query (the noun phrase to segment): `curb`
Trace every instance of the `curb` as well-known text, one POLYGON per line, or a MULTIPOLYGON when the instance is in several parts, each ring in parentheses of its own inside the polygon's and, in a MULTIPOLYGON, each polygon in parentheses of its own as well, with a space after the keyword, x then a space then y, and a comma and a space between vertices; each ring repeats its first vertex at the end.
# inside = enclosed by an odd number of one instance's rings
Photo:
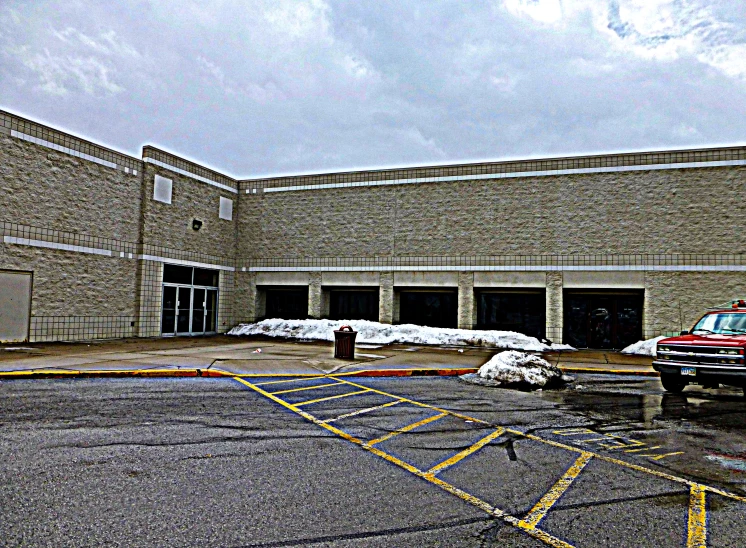
POLYGON ((0 380, 37 379, 91 378, 143 377, 150 378, 189 377, 217 377, 236 376, 220 371, 193 369, 179 369, 175 370, 163 369, 153 369, 151 370, 49 370, 11 371, 0 372, 0 380))
POLYGON ((597 374, 620 375, 653 377, 660 378, 660 373, 656 371, 621 369, 603 369, 595 368, 573 367, 559 367, 562 372, 569 373, 582 373, 597 374))
MULTIPOLYGON (((109 370, 40 370, 0 372, 0 380, 86 378, 130 378, 134 377, 153 378, 168 378, 199 377, 218 378, 233 377, 246 378, 269 377, 307 377, 330 376, 361 377, 408 377, 431 376, 456 376, 477 372, 479 367, 469 368, 450 368, 430 369, 426 368, 410 369, 373 369, 334 373, 295 374, 289 373, 252 373, 246 374, 232 373, 220 370, 186 369, 109 370)), ((573 367, 559 367, 563 373, 581 373, 638 376, 649 377, 660 377, 659 373, 655 371, 626 370, 573 367)))

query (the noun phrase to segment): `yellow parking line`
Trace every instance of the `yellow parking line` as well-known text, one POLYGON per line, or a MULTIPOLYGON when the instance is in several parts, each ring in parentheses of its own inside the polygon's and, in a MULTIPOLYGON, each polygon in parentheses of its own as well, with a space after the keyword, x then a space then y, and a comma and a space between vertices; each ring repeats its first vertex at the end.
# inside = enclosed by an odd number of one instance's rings
POLYGON ((347 418, 371 412, 381 409, 393 406, 399 404, 403 402, 403 400, 397 400, 373 407, 363 409, 348 413, 329 419, 325 420, 321 422, 328 423, 333 422, 347 418))
POLYGON ((315 399, 297 403, 292 404, 295 406, 301 406, 319 402, 342 398, 355 395, 364 393, 370 390, 361 390, 354 392, 348 393, 332 396, 315 399))
MULTIPOLYGON (((341 382, 356 387, 365 388, 372 392, 392 398, 401 400, 404 402, 420 407, 432 409, 459 418, 482 424, 490 424, 488 422, 461 414, 444 409, 435 406, 382 391, 340 378, 337 379, 341 382)), ((336 376, 330 375, 330 378, 337 378, 336 376)))
POLYGON ((430 474, 434 475, 457 463, 466 457, 474 453, 500 436, 506 431, 501 427, 478 441, 468 448, 460 452, 446 460, 434 466, 426 472, 430 474))
POLYGON ((563 495, 594 455, 584 452, 544 496, 537 503, 522 520, 528 526, 532 528, 536 527, 556 502, 563 495))
MULTIPOLYGON (((390 463, 394 464, 425 480, 494 516, 522 530, 532 537, 540 540, 554 548, 574 548, 573 546, 539 529, 526 527, 521 520, 458 488, 399 459, 374 447, 370 446, 362 441, 298 408, 271 394, 237 376, 233 379, 243 384, 271 400, 296 413, 307 420, 331 432, 348 441, 357 445, 390 463)), ((423 403, 424 407, 431 407, 423 403)))
POLYGON ((325 387, 333 386, 343 384, 339 382, 324 384, 317 385, 304 387, 285 390, 276 391, 271 393, 276 395, 280 394, 289 393, 300 391, 312 390, 320 388, 325 387))
POLYGON ((254 386, 262 386, 266 385, 286 383, 295 382, 303 382, 311 380, 321 379, 326 378, 323 374, 319 376, 314 376, 297 378, 285 379, 281 380, 269 381, 259 383, 255 383, 254 386))
MULTIPOLYGON (((739 495, 708 485, 702 485, 686 479, 619 459, 597 453, 587 451, 583 449, 552 440, 546 439, 514 429, 507 428, 506 432, 548 445, 581 454, 586 452, 592 455, 597 459, 631 469, 689 486, 700 485, 707 491, 741 502, 746 502, 746 497, 739 495)), ((387 397, 400 399, 405 402, 418 406, 432 409, 438 411, 447 413, 453 416, 479 424, 492 425, 487 421, 466 415, 449 411, 435 406, 371 388, 370 391, 387 397)), ((340 382, 362 388, 366 388, 359 384, 339 378, 340 382)))
POLYGON ((706 548, 706 490, 704 485, 692 485, 690 492, 688 523, 687 548, 706 548))
POLYGON ((447 416, 447 413, 443 413, 428 417, 422 420, 408 425, 391 432, 379 438, 367 442, 367 445, 372 446, 392 438, 396 436, 413 430, 421 426, 423 426, 447 416))

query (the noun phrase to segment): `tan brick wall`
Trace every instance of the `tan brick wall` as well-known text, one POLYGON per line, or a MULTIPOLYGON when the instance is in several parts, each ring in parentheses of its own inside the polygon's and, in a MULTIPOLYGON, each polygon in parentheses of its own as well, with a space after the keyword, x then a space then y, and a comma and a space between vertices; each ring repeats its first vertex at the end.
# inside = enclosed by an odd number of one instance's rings
POLYGON ((242 223, 243 257, 340 257, 389 255, 444 256, 467 255, 527 255, 693 253, 746 253, 746 241, 740 236, 746 222, 741 214, 730 205, 740 203, 746 179, 745 167, 625 172, 491 180, 471 182, 448 182, 379 187, 347 188, 248 195, 245 202, 248 219, 242 223))
POLYGON ((716 306, 730 299, 746 297, 746 274, 738 272, 647 272, 645 276, 645 302, 644 335, 650 337, 668 333, 677 332, 682 329, 690 329, 695 321, 700 318, 707 308, 716 306))
MULTIPOLYGON (((236 202, 237 195, 186 176, 158 167, 147 165, 144 172, 143 185, 143 224, 144 244, 176 249, 181 251, 222 257, 228 262, 232 262, 235 255, 235 246, 236 226, 235 221, 219 219, 219 200, 221 196, 228 198, 236 202), (172 192, 172 204, 167 204, 153 200, 154 177, 156 173, 173 181, 172 192), (196 218, 204 223, 199 231, 192 230, 192 220, 196 218)), ((234 208, 234 220, 236 212, 234 208)))
POLYGON ((135 242, 138 238, 140 210, 140 175, 136 176, 32 143, 0 134, 0 221, 13 222, 35 226, 96 235, 101 238, 110 238, 135 242))

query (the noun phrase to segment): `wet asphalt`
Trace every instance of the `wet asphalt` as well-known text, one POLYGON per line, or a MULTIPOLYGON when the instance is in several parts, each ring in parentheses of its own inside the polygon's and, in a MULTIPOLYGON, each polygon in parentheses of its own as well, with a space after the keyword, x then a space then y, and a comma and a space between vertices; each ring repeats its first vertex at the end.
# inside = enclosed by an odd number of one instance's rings
MULTIPOLYGON (((232 379, 80 379, 0 382, 0 546, 546 546, 543 542, 390 461, 336 435, 232 379)), ((457 413, 432 419, 441 412, 407 402, 327 423, 360 440, 385 439, 374 446, 385 456, 424 471, 465 450, 498 428, 506 429, 484 447, 440 472, 437 477, 463 492, 519 518, 527 515, 585 451, 593 456, 536 526, 555 539, 576 546, 687 546, 691 481, 746 497, 746 404, 740 390, 687 388, 681 396, 665 395, 657 379, 581 374, 571 387, 531 393, 469 385, 454 378, 357 379, 353 382, 376 391, 301 405, 303 410, 322 421, 393 402, 388 393, 457 413), (410 432, 390 436, 405 425, 431 420, 410 432)), ((706 496, 706 541, 709 546, 746 545, 745 503, 709 491, 706 496)), ((336 385, 275 395, 290 404, 341 395, 362 388, 336 385)), ((291 390, 329 383, 329 379, 260 386, 265 391, 291 390)), ((255 385, 273 379, 251 379, 255 385)))

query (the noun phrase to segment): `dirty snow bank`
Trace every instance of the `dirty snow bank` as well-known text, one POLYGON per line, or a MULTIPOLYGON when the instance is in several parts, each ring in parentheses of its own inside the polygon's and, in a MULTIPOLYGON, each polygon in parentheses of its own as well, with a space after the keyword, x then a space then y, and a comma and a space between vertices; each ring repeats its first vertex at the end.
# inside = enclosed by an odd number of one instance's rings
POLYGON ((538 356, 512 350, 498 353, 480 368, 476 374, 469 374, 459 377, 463 380, 477 384, 489 386, 508 386, 538 389, 548 386, 556 386, 574 380, 572 377, 564 375, 560 369, 538 356))
POLYGON ((538 351, 561 350, 574 350, 572 346, 561 344, 544 344, 537 339, 519 333, 506 331, 471 330, 424 327, 411 324, 394 325, 362 320, 339 321, 325 320, 294 320, 268 319, 254 324, 240 324, 228 332, 229 335, 261 335, 276 337, 332 341, 334 337, 333 331, 344 325, 348 325, 358 332, 356 342, 364 343, 387 344, 398 343, 407 344, 480 346, 538 351))
POLYGON ((656 346, 657 342, 668 337, 660 336, 651 339, 639 341, 621 350, 621 353, 648 356, 655 356, 656 346))

